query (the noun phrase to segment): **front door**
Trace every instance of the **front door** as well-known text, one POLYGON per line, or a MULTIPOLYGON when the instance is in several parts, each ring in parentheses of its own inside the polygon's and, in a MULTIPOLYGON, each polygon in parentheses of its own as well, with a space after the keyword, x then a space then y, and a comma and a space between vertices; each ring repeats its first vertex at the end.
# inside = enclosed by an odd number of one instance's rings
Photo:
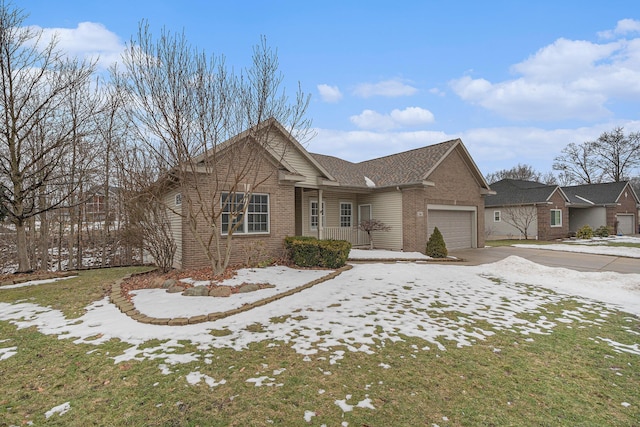
MULTIPOLYGON (((358 224, 364 221, 372 219, 371 205, 358 205, 358 224)), ((358 230, 358 245, 364 245, 369 244, 368 236, 365 231, 358 230)))

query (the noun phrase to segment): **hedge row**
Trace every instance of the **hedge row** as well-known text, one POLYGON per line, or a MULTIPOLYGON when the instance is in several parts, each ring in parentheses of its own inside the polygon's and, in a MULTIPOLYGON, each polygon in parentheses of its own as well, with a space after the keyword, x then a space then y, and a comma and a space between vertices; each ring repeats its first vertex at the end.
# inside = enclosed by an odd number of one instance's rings
POLYGON ((343 240, 319 240, 313 237, 303 236, 294 236, 285 238, 285 246, 288 255, 295 265, 303 267, 312 267, 339 268, 345 265, 348 258, 351 247, 351 243, 343 240))

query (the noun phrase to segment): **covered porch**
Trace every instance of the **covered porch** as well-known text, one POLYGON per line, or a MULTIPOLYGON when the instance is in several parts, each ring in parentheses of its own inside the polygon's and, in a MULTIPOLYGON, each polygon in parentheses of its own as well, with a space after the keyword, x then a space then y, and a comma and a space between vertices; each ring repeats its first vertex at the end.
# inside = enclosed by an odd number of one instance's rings
POLYGON ((372 219, 372 205, 361 198, 359 194, 352 192, 326 190, 321 188, 296 188, 296 235, 315 237, 322 240, 347 240, 354 246, 364 246, 369 245, 370 241, 367 233, 358 229, 358 225, 362 220, 372 219))

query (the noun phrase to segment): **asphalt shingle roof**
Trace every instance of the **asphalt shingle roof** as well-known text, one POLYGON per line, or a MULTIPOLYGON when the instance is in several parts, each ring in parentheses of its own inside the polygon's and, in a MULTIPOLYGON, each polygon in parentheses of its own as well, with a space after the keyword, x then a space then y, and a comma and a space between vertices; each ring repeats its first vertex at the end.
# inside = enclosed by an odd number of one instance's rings
POLYGON ((572 204, 583 205, 591 205, 585 199, 596 205, 612 204, 617 202, 617 200, 627 183, 626 181, 621 182, 591 184, 561 187, 572 204))
POLYGON ((416 183, 428 178, 427 175, 453 146, 461 142, 457 139, 436 144, 358 163, 349 162, 332 156, 310 153, 313 158, 319 163, 343 185, 357 187, 367 187, 365 177, 369 178, 378 187, 416 183))
POLYGON ((485 199, 485 206, 488 207, 525 204, 545 203, 548 199, 558 187, 557 185, 548 185, 531 181, 504 179, 490 185, 491 189, 497 193, 494 195, 487 195, 485 199))

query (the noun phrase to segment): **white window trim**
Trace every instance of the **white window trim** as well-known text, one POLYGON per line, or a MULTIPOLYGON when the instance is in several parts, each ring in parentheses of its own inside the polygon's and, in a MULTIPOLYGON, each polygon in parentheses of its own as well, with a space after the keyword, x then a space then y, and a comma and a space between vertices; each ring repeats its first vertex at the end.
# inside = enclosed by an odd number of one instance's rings
POLYGON ((501 222, 501 211, 497 210, 493 212, 493 222, 501 222))
MULTIPOLYGON (((343 201, 339 202, 339 210, 338 221, 339 221, 338 225, 342 228, 351 228, 354 226, 353 219, 354 215, 353 214, 353 202, 349 201, 343 201), (350 225, 348 226, 343 226, 342 223, 342 217, 343 219, 342 210, 342 206, 345 205, 349 205, 350 207, 350 215, 348 215, 350 225)), ((347 217, 346 215, 343 217, 347 217)))
MULTIPOLYGON (((267 231, 248 231, 248 225, 247 216, 249 215, 248 208, 248 203, 247 205, 242 215, 243 215, 242 226, 237 229, 234 233, 234 235, 266 235, 270 234, 270 222, 271 218, 270 209, 270 195, 267 193, 251 193, 250 196, 267 196, 267 231)), ((224 206, 224 194, 229 194, 229 192, 221 192, 220 202, 221 206, 221 210, 224 206)), ((228 236, 228 232, 223 231, 222 223, 221 222, 220 227, 221 234, 224 236, 228 236)), ((240 195, 244 195, 244 192, 237 192, 234 194, 240 195)), ((220 219, 222 222, 222 214, 220 219)))
MULTIPOLYGON (((313 211, 312 206, 314 203, 318 203, 318 199, 310 199, 309 202, 309 224, 310 230, 314 231, 318 229, 317 225, 315 226, 312 225, 312 213, 313 211)), ((322 224, 323 228, 326 227, 326 208, 325 210, 326 205, 324 199, 322 202, 322 207, 319 212, 317 216, 322 216, 322 224)))
POLYGON ((562 227, 562 209, 550 209, 550 228, 551 227, 555 228, 562 227), (553 224, 551 221, 552 220, 554 216, 554 212, 559 212, 559 224, 553 224))

